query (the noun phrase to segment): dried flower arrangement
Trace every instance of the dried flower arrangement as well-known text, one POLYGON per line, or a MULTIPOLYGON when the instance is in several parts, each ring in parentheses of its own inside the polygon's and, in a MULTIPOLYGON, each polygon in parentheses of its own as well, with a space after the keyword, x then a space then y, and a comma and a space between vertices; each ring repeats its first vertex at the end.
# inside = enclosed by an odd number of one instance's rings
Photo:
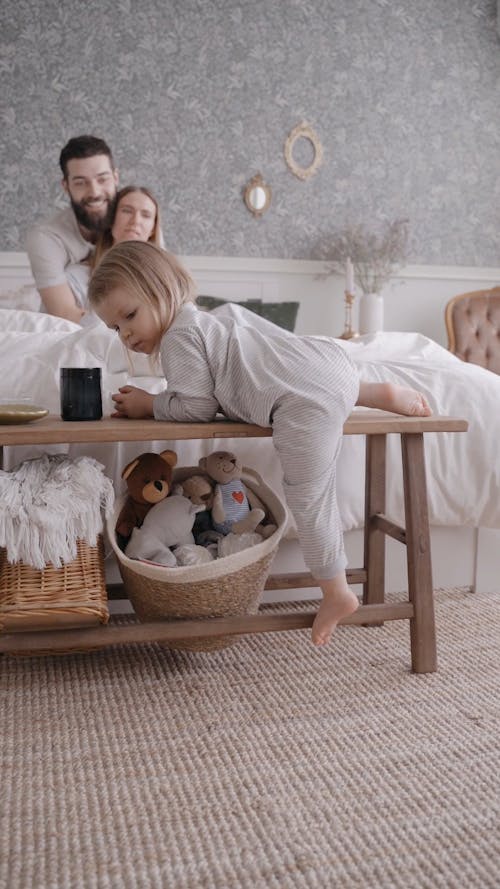
POLYGON ((368 230, 363 224, 349 225, 334 237, 330 249, 327 264, 328 274, 345 272, 347 259, 350 258, 353 267, 355 280, 363 294, 370 293, 379 293, 397 269, 403 265, 407 256, 409 235, 409 219, 398 218, 393 221, 383 223, 377 232, 368 230))

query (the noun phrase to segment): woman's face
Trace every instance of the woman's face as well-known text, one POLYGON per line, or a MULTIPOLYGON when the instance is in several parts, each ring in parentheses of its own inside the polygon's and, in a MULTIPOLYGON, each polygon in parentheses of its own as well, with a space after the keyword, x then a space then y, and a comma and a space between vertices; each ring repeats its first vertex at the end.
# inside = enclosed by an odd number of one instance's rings
POLYGON ((156 208, 154 202, 146 195, 140 192, 130 192, 121 198, 116 208, 114 221, 111 231, 114 244, 129 240, 148 241, 154 231, 156 216, 156 208))

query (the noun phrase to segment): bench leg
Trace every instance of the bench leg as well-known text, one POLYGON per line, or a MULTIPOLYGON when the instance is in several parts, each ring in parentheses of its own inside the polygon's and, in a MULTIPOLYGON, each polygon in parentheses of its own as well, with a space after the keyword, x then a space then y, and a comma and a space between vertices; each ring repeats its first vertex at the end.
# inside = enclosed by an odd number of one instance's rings
POLYGON ((412 670, 419 673, 434 672, 437 668, 437 661, 429 525, 424 455, 423 433, 401 434, 407 549, 409 599, 413 603, 414 614, 410 621, 411 654, 412 670))
POLYGON ((385 533, 374 527, 371 519, 375 514, 385 513, 386 503, 386 434, 366 435, 365 492, 364 567, 367 573, 367 579, 363 586, 363 604, 378 604, 384 602, 385 590, 385 533))

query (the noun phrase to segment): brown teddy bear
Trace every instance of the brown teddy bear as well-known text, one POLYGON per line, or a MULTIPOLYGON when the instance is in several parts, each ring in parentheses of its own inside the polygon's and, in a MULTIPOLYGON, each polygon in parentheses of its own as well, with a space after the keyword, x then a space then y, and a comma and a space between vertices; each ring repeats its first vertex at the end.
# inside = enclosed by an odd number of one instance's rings
POLYGON ((128 495, 118 517, 115 528, 118 536, 127 540, 130 536, 134 527, 140 527, 146 515, 152 506, 166 498, 170 491, 172 482, 172 472, 177 462, 177 454, 171 450, 164 450, 159 454, 152 452, 143 453, 130 462, 122 472, 122 478, 127 481, 128 495))
POLYGON ((199 460, 199 466, 216 482, 215 486, 211 511, 213 529, 224 535, 231 533, 242 533, 250 531, 256 531, 264 537, 269 537, 276 529, 276 525, 262 525, 266 511, 258 497, 241 481, 242 464, 233 452, 217 451, 199 460))

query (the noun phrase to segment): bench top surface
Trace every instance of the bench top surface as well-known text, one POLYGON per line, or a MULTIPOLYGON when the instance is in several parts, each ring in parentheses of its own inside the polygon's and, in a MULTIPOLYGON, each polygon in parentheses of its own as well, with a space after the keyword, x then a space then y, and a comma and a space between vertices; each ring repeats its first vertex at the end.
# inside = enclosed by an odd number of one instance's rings
MULTIPOLYGON (((175 423, 152 420, 132 420, 106 417, 98 421, 64 421, 53 414, 42 419, 28 424, 0 425, 0 446, 14 445, 130 441, 172 441, 176 440, 272 436, 272 429, 222 419, 207 423, 175 423)), ((382 434, 389 433, 454 432, 466 431, 469 425, 465 419, 437 415, 429 417, 409 417, 368 409, 355 409, 344 425, 344 434, 382 434)))

